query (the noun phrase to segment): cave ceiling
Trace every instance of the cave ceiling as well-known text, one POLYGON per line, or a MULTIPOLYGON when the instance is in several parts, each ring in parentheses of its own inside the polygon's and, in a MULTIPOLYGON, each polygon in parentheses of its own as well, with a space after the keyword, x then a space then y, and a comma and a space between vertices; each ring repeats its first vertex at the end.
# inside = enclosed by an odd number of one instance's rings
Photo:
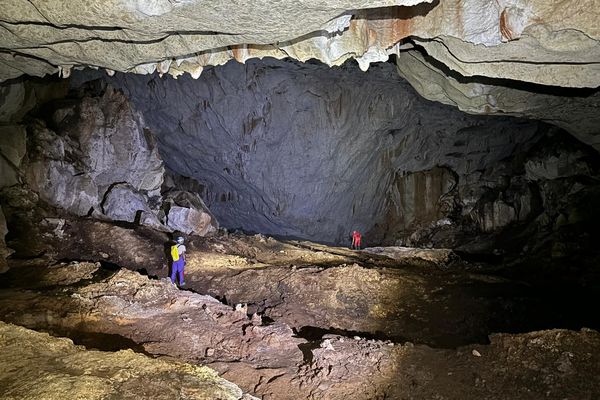
POLYGON ((182 0, 93 0, 54 1, 33 0, 0 0, 0 81, 24 75, 42 76, 55 73, 68 78, 72 70, 86 67, 140 74, 159 73, 177 77, 187 73, 196 79, 207 66, 223 64, 232 59, 242 62, 252 58, 292 58, 301 61, 317 59, 333 67, 353 58, 364 71, 374 62, 384 61, 395 54, 399 73, 426 98, 454 105, 466 112, 489 114, 501 113, 545 120, 564 128, 587 143, 600 149, 600 137, 597 133, 600 77, 600 0, 549 1, 545 0, 397 0, 361 1, 357 0, 315 1, 258 1, 246 2, 182 0))

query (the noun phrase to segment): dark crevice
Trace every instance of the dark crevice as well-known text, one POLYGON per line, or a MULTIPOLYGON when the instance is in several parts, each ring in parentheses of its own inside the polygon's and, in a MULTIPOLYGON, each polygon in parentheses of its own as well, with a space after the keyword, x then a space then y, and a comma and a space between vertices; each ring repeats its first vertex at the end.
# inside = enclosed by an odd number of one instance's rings
POLYGON ((429 55, 424 48, 420 46, 417 42, 411 41, 414 46, 416 51, 419 51, 427 63, 439 70, 445 75, 463 84, 477 83, 494 86, 500 86, 521 91, 556 96, 582 98, 588 97, 600 92, 600 88, 578 88, 546 85, 523 81, 505 78, 496 78, 477 75, 473 76, 464 76, 457 72, 451 69, 444 63, 429 55))
POLYGON ((321 341, 324 335, 334 335, 352 338, 358 337, 361 339, 369 340, 388 341, 396 343, 403 343, 407 341, 406 339, 399 337, 390 337, 379 331, 373 333, 369 332, 361 332, 331 327, 327 329, 313 326, 304 326, 299 329, 293 329, 295 336, 301 338, 308 340, 310 342, 321 341))
POLYGON ((47 329, 41 329, 40 331, 45 332, 56 337, 66 337, 72 340, 74 344, 83 346, 90 350, 95 350, 113 352, 129 349, 137 353, 143 354, 150 357, 154 357, 154 355, 145 351, 143 345, 121 335, 68 329, 64 328, 51 327, 47 329))

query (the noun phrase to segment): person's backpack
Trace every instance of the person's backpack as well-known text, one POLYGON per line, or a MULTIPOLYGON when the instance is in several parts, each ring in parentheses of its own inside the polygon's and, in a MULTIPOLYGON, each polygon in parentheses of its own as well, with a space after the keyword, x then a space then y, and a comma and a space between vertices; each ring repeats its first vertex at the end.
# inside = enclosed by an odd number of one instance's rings
POLYGON ((180 257, 179 258, 178 245, 172 245, 171 248, 171 252, 170 250, 172 260, 174 261, 178 261, 180 257))

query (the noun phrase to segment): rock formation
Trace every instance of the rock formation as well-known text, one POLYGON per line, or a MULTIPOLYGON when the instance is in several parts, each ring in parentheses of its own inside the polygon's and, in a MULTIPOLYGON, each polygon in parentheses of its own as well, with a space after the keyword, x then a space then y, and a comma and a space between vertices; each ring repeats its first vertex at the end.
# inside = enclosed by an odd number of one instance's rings
MULTIPOLYGON (((387 60, 390 54, 398 55, 399 68, 406 75, 413 58, 423 52, 428 56, 425 69, 436 69, 438 64, 445 68, 442 86, 455 88, 431 97, 482 113, 519 109, 520 114, 559 120, 564 126, 570 123, 540 110, 535 95, 523 102, 523 93, 511 89, 514 82, 525 82, 541 86, 528 86, 533 93, 543 95, 554 87, 595 88, 599 87, 600 33, 597 27, 598 7, 595 0, 575 0, 560 2, 509 0, 463 1, 459 0, 433 1, 406 0, 369 2, 338 0, 325 5, 313 2, 258 2, 249 7, 231 7, 227 2, 207 3, 198 1, 112 2, 99 1, 58 4, 21 0, 3 4, 0 19, 4 34, 0 46, 0 79, 5 80, 25 74, 40 76, 54 72, 68 78, 73 69, 89 67, 106 69, 109 74, 119 71, 146 74, 156 72, 177 77, 185 73, 197 78, 206 66, 221 65, 232 59, 242 62, 252 58, 292 58, 302 61, 317 59, 329 65, 340 65, 350 58, 356 59, 364 71, 373 62, 387 60), (468 81, 478 95, 466 87, 456 90, 456 76, 468 81), (488 98, 482 102, 481 91, 488 93, 488 98), (479 105, 474 106, 473 97, 479 98, 479 105), (490 109, 482 108, 481 104, 490 104, 490 109)), ((572 132, 589 144, 598 145, 597 131, 578 131, 577 126, 570 126, 572 132)), ((428 87, 430 83, 424 74, 412 74, 410 81, 417 87, 428 87)), ((562 105, 560 114, 568 118, 575 105, 562 105)), ((424 93, 436 90, 432 88, 419 90, 424 93)), ((597 97, 590 101, 597 106, 597 97)))
POLYGON ((48 96, 42 90, 39 98, 32 94, 39 85, 28 82, 10 84, 6 89, 8 95, 2 105, 5 125, 0 136, 2 173, 0 188, 5 188, 2 202, 17 204, 8 215, 8 226, 27 224, 36 225, 35 217, 24 218, 22 213, 31 214, 36 208, 24 206, 19 190, 28 191, 46 206, 55 207, 59 211, 50 211, 42 214, 52 217, 64 212, 77 216, 91 216, 97 218, 146 225, 165 232, 177 230, 189 234, 204 235, 215 232, 219 226, 197 195, 179 190, 179 196, 194 199, 172 208, 172 193, 163 205, 162 191, 174 191, 176 187, 163 187, 165 171, 154 137, 145 127, 141 114, 133 109, 129 101, 120 93, 109 87, 99 92, 71 93, 71 98, 64 92, 48 96), (22 109, 11 107, 14 98, 21 98, 20 107, 33 110, 25 122, 22 109))
MULTIPOLYGON (((296 334, 281 321, 262 323, 260 318, 249 315, 205 295, 179 290, 165 279, 152 279, 131 271, 102 269, 98 264, 79 262, 46 265, 40 260, 31 260, 5 274, 0 294, 0 317, 5 321, 67 337, 91 350, 75 347, 69 339, 59 339, 1 322, 0 327, 0 360, 3 366, 0 376, 9 383, 0 387, 0 395, 7 398, 45 397, 64 398, 66 389, 90 397, 91 393, 109 393, 122 398, 138 397, 171 398, 181 392, 189 398, 252 399, 241 390, 263 398, 353 400, 369 398, 425 399, 446 397, 466 399, 534 399, 595 398, 600 392, 598 354, 600 347, 600 334, 592 329, 571 330, 557 329, 515 334, 491 334, 488 343, 473 343, 453 348, 432 347, 422 344, 441 332, 436 326, 459 330, 477 327, 473 317, 491 317, 479 301, 469 300, 460 294, 470 291, 479 300, 482 287, 497 287, 508 281, 487 275, 416 268, 403 268, 388 259, 378 258, 368 269, 355 265, 326 269, 285 267, 292 258, 304 255, 307 263, 338 262, 353 257, 361 264, 369 260, 347 249, 345 256, 327 253, 338 249, 321 246, 318 251, 258 236, 199 239, 213 244, 196 258, 199 268, 189 272, 189 283, 206 284, 206 271, 226 279, 228 294, 262 298, 266 290, 275 289, 284 294, 275 304, 261 303, 283 313, 280 318, 338 316, 337 323, 349 328, 370 325, 366 320, 380 319, 381 327, 396 320, 398 312, 406 314, 402 329, 422 334, 409 342, 366 338, 367 333, 297 330, 296 334), (236 277, 237 271, 215 265, 213 254, 233 258, 228 247, 239 247, 244 241, 259 259, 270 258, 275 264, 268 268, 251 266, 236 277), (260 277, 278 277, 268 289, 255 284, 260 277), (451 295, 442 282, 463 287, 451 295), (16 376, 28 380, 26 385, 15 383, 16 376), (429 309, 427 302, 442 302, 429 309), (395 264, 394 269, 380 267, 395 264)), ((497 289, 484 291, 505 305, 504 314, 528 308, 509 305, 522 298, 502 299, 497 289)), ((546 312, 557 313, 556 309, 545 307, 546 312)))
POLYGON ((266 399, 536 399, 597 398, 600 338, 598 316, 585 310, 599 297, 600 251, 597 245, 600 192, 600 7, 597 0, 374 0, 294 1, 106 0, 0 0, 0 320, 0 383, 0 398, 118 397, 254 399, 245 390, 266 399), (186 235, 186 286, 178 288, 169 281, 172 238, 186 235), (88 350, 5 322, 71 338, 75 343, 113 353, 88 350), (363 233, 363 251, 344 248, 353 229, 363 233), (213 370, 181 363, 208 364, 213 370))
POLYGON ((418 38, 419 45, 435 58, 465 76, 477 75, 572 87, 597 87, 598 29, 595 23, 598 10, 593 0, 550 3, 540 0, 527 2, 512 0, 478 2, 453 0, 445 2, 409 0, 364 2, 340 0, 326 4, 287 2, 283 3, 259 2, 248 8, 233 8, 223 2, 208 4, 196 1, 171 3, 165 0, 149 3, 89 2, 65 5, 21 1, 4 5, 1 17, 5 34, 2 46, 8 53, 3 56, 3 80, 25 73, 33 75, 58 71, 67 77, 73 67, 92 66, 118 71, 146 72, 155 70, 176 75, 185 71, 195 72, 205 66, 221 64, 232 57, 244 62, 247 58, 269 56, 292 57, 302 61, 317 58, 331 65, 339 65, 352 56, 368 67, 368 62, 385 60, 399 42, 410 36, 418 38), (534 66, 532 62, 542 62, 546 65, 543 71, 534 66), (228 18, 222 18, 226 9, 228 18))
POLYGON ((69 339, 57 338, 13 325, 0 322, 0 360, 4 366, 11 366, 1 370, 0 377, 5 382, 0 389, 0 395, 6 399, 26 399, 41 398, 51 400, 70 398, 102 399, 111 397, 124 399, 145 398, 166 399, 178 396, 200 400, 217 399, 230 400, 253 399, 248 395, 244 395, 240 388, 220 377, 210 368, 156 359, 128 350, 112 353, 86 350, 81 346, 75 346, 69 339))
MULTIPOLYGON (((196 81, 185 77, 175 80, 119 74, 112 78, 86 73, 73 74, 74 86, 95 84, 97 78, 123 90, 143 115, 150 131, 156 134, 158 145, 168 167, 180 175, 194 178, 200 183, 189 186, 202 195, 208 207, 226 227, 333 242, 346 243, 348 233, 356 228, 367 233, 368 244, 378 243, 438 246, 455 246, 463 244, 482 233, 496 233, 517 225, 526 225, 542 213, 545 217, 544 227, 557 218, 559 211, 543 200, 549 193, 539 190, 539 185, 562 177, 547 175, 540 180, 525 172, 536 163, 552 162, 553 152, 560 153, 565 165, 578 164, 581 168, 568 168, 570 176, 596 176, 595 157, 575 141, 554 140, 549 137, 565 137, 565 133, 547 125, 518 119, 467 116, 447 107, 424 101, 397 75, 391 64, 374 65, 366 74, 348 64, 335 70, 316 64, 264 60, 260 62, 249 61, 244 65, 232 63, 208 71, 196 81), (545 140, 557 147, 534 152, 534 145, 545 140)), ((593 180, 583 186, 594 186, 593 180)))
POLYGON ((550 252, 561 230, 569 230, 578 238, 598 218, 576 206, 576 196, 596 197, 597 156, 577 140, 568 140, 565 132, 538 122, 507 118, 470 116, 420 98, 397 74, 392 63, 375 65, 365 73, 350 65, 332 69, 316 63, 303 64, 287 61, 268 60, 229 64, 208 71, 196 81, 186 77, 175 79, 119 74, 111 78, 89 72, 73 74, 69 92, 60 81, 47 84, 61 89, 51 93, 38 82, 17 82, 6 86, 7 98, 20 98, 21 107, 31 110, 23 123, 24 113, 7 102, 1 103, 6 123, 2 136, 3 209, 10 230, 20 225, 38 229, 40 219, 57 216, 51 211, 32 219, 27 207, 8 207, 8 202, 24 203, 17 186, 32 192, 32 203, 39 201, 74 215, 146 225, 162 231, 206 235, 218 231, 217 217, 227 227, 346 244, 348 232, 357 229, 367 233, 366 243, 454 247, 461 246, 468 251, 491 252, 499 246, 499 234, 511 231, 511 252, 518 253, 532 246, 550 252), (555 222, 571 212, 586 215, 569 220, 573 223, 559 225, 555 222), (567 195, 567 203, 551 200, 567 195))

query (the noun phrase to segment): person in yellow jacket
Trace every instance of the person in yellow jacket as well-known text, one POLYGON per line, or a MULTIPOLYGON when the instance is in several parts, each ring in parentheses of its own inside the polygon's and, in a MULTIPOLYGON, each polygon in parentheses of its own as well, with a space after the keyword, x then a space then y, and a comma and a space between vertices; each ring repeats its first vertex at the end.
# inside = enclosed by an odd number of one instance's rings
POLYGON ((180 236, 176 238, 176 244, 171 247, 171 257, 173 262, 171 272, 171 280, 174 285, 176 282, 177 274, 179 277, 179 282, 180 286, 185 286, 184 275, 184 270, 186 262, 185 258, 186 254, 186 248, 184 244, 184 238, 180 236))

